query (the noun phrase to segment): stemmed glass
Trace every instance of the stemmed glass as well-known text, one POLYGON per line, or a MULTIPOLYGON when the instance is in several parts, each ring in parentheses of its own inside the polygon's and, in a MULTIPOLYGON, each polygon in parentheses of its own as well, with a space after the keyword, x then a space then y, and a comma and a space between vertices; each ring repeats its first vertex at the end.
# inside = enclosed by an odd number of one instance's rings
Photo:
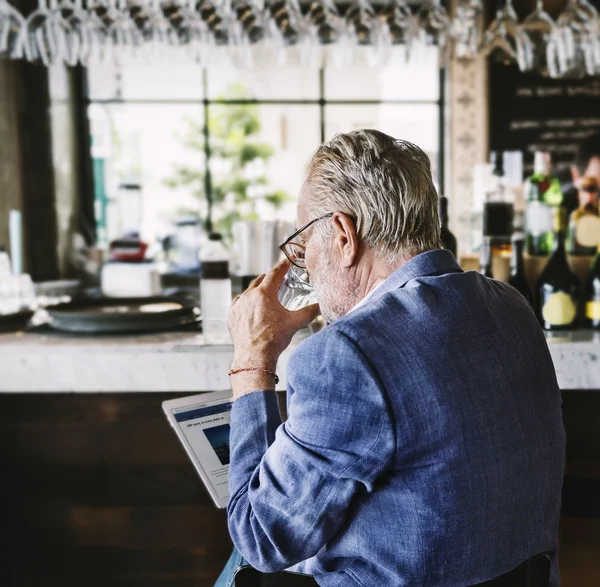
POLYGON ((5 0, 0 0, 0 57, 6 56, 11 59, 19 59, 23 57, 24 51, 24 35, 26 27, 26 20, 19 11, 14 8, 5 0))
POLYGON ((458 5, 456 9, 456 15, 452 24, 451 33, 454 43, 454 51, 455 57, 459 59, 470 60, 474 59, 477 55, 480 43, 479 34, 479 23, 483 9, 481 4, 481 0, 462 0, 458 5))
POLYGON ((92 63, 102 63, 107 61, 111 46, 111 41, 108 31, 113 21, 111 13, 105 5, 97 0, 87 0, 87 4, 86 17, 83 25, 85 30, 88 41, 87 45, 83 47, 80 56, 80 61, 82 65, 86 66, 92 63))
POLYGON ((29 16, 26 20, 26 30, 25 53, 29 62, 36 63, 41 62, 44 66, 49 66, 58 62, 61 58, 56 19, 54 14, 48 8, 46 0, 39 0, 38 8, 33 12, 29 16))
POLYGON ((451 22, 447 11, 441 4, 441 0, 425 0, 424 4, 417 14, 417 20, 419 27, 419 35, 422 43, 427 46, 437 45, 438 47, 441 63, 447 63, 449 56, 448 52, 449 46, 449 37, 451 22))
POLYGON ((196 0, 188 0, 180 5, 175 2, 165 5, 163 10, 175 32, 176 38, 174 42, 184 47, 191 56, 194 61, 204 64, 208 63, 204 58, 206 55, 205 47, 208 41, 208 27, 196 10, 196 0))
POLYGON ((110 16, 112 23, 109 25, 108 32, 109 37, 115 49, 118 53, 116 55, 118 59, 136 57, 136 51, 143 43, 143 36, 129 12, 127 5, 127 0, 109 0, 108 4, 110 16))
POLYGON ((144 46, 145 50, 146 58, 150 58, 155 61, 166 56, 166 48, 179 44, 179 38, 175 29, 169 19, 163 12, 160 4, 160 0, 147 0, 144 4, 137 7, 135 15, 132 8, 129 14, 136 24, 145 42, 144 46))
POLYGON ((346 25, 353 49, 354 55, 353 62, 358 61, 362 57, 366 58, 367 65, 371 67, 379 65, 382 61, 384 57, 386 41, 384 30, 384 24, 380 18, 378 18, 374 9, 368 0, 355 0, 354 4, 349 7, 346 13, 345 18, 346 25))
POLYGON ((598 11, 585 0, 570 0, 557 20, 558 25, 564 41, 567 58, 566 70, 565 75, 578 77, 595 74, 597 65, 596 58, 600 41, 598 37, 598 11))
POLYGON ((534 47, 530 38, 523 30, 519 22, 511 0, 506 0, 504 6, 497 11, 496 18, 490 25, 483 37, 480 49, 484 56, 494 58, 506 63, 516 62, 521 71, 527 71, 533 67, 534 47))
POLYGON ((342 34, 343 22, 335 6, 331 0, 314 0, 310 5, 308 13, 309 20, 314 30, 318 43, 322 45, 328 45, 336 42, 340 40, 342 34))
POLYGON ((61 48, 62 57, 65 63, 70 66, 76 66, 82 55, 86 55, 89 50, 89 37, 85 24, 87 17, 80 0, 76 0, 75 4, 68 0, 61 0, 60 4, 54 6, 53 10, 57 24, 58 41, 61 48))
POLYGON ((235 15, 234 24, 234 29, 236 32, 235 39, 238 44, 242 44, 253 45, 263 40, 266 36, 266 32, 261 11, 252 0, 236 0, 233 5, 233 11, 235 15))
POLYGON ((201 18, 206 24, 210 33, 209 38, 209 42, 219 46, 226 45, 229 41, 230 37, 227 19, 230 16, 216 6, 212 0, 200 0, 199 5, 199 10, 201 18))
POLYGON ((352 47, 350 40, 350 36, 344 22, 332 0, 313 0, 309 6, 307 15, 312 41, 316 46, 320 47, 320 65, 332 65, 337 67, 350 64, 352 47))
POLYGON ((274 0, 268 4, 267 8, 270 15, 269 26, 272 35, 280 40, 283 45, 288 46, 296 45, 301 41, 302 37, 305 32, 305 28, 298 3, 288 0, 274 0))
POLYGON ((272 0, 267 3, 266 10, 267 17, 266 26, 268 34, 266 42, 272 46, 275 52, 275 61, 281 65, 289 62, 310 65, 311 59, 315 55, 316 43, 311 43, 309 23, 302 13, 298 0, 272 0))
POLYGON ((379 16, 387 25, 389 40, 392 45, 405 45, 408 51, 410 43, 412 42, 414 34, 414 21, 411 9, 405 0, 389 0, 389 2, 383 6, 379 16))
POLYGON ((561 76, 567 68, 567 49, 564 37, 556 24, 543 8, 543 0, 537 0, 536 9, 523 21, 522 28, 529 36, 533 43, 534 51, 532 67, 541 74, 556 78, 561 76))

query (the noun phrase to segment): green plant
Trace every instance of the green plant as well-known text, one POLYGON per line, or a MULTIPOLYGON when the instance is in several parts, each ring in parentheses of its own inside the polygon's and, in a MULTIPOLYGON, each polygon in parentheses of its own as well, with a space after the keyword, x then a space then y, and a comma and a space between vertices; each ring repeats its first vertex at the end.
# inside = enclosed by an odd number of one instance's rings
MULTIPOLYGON (((257 140, 261 128, 258 105, 252 102, 246 88, 240 84, 228 87, 225 96, 220 96, 218 100, 235 100, 233 104, 221 104, 211 105, 207 122, 208 128, 210 159, 212 172, 207 173, 200 167, 176 166, 166 182, 172 188, 184 187, 190 189, 194 196, 200 200, 200 216, 207 231, 216 230, 230 237, 232 224, 239 219, 257 219, 256 202, 261 199, 276 209, 291 198, 285 192, 271 189, 264 171, 265 164, 274 154, 273 147, 257 140)), ((187 117, 188 130, 182 140, 187 148, 198 153, 201 157, 205 157, 205 128, 196 120, 187 117)))

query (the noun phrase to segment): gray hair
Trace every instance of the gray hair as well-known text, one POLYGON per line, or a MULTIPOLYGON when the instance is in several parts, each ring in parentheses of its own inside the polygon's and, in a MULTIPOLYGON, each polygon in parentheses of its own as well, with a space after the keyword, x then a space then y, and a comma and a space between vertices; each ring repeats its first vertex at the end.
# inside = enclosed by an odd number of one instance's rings
MULTIPOLYGON (((355 218, 358 236, 371 248, 377 251, 390 262, 429 250, 440 248, 440 224, 437 205, 438 197, 432 179, 429 158, 421 148, 409 142, 395 139, 379 131, 367 129, 337 135, 329 142, 318 148, 309 164, 307 172, 307 209, 314 215, 322 215, 328 212, 343 212, 355 218)), ((323 238, 331 229, 330 223, 319 223, 318 231, 323 238)))

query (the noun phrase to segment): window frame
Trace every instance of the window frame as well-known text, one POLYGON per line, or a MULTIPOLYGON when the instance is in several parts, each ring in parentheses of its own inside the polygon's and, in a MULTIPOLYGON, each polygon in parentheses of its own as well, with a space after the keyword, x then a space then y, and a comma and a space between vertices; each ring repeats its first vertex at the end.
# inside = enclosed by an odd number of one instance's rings
MULTIPOLYGON (((447 74, 445 68, 438 67, 439 91, 437 100, 425 99, 400 99, 396 100, 386 99, 326 99, 325 68, 318 69, 319 83, 319 94, 317 98, 297 99, 241 99, 209 98, 208 84, 209 72, 206 68, 202 68, 202 78, 203 100, 187 99, 182 100, 170 99, 133 99, 129 100, 121 98, 101 99, 90 98, 86 70, 82 70, 77 77, 76 89, 79 107, 77 109, 79 145, 91 144, 90 126, 87 117, 88 107, 92 104, 188 104, 201 105, 204 113, 204 148, 206 171, 205 175, 207 203, 210 208, 213 204, 210 165, 211 155, 208 123, 211 107, 226 105, 300 105, 319 106, 320 138, 322 144, 326 138, 326 107, 332 105, 376 106, 385 104, 390 105, 435 105, 438 110, 438 133, 437 184, 442 192, 445 186, 446 140, 446 92, 447 74)), ((96 220, 94 212, 94 180, 90 173, 92 166, 91 149, 87 148, 83 157, 88 160, 84 163, 86 180, 81 182, 81 224, 86 227, 86 235, 91 244, 96 238, 96 220)), ((212 226, 206 226, 207 230, 212 230, 212 226)))

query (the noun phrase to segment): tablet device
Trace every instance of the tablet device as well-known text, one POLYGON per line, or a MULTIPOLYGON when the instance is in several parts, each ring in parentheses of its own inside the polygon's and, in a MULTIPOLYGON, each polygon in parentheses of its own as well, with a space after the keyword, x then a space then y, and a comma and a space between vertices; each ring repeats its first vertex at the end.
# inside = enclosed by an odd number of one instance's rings
POLYGON ((230 457, 229 452, 230 416, 233 403, 231 390, 201 394, 166 401, 162 403, 163 410, 217 507, 226 508, 229 497, 228 478, 230 457))

